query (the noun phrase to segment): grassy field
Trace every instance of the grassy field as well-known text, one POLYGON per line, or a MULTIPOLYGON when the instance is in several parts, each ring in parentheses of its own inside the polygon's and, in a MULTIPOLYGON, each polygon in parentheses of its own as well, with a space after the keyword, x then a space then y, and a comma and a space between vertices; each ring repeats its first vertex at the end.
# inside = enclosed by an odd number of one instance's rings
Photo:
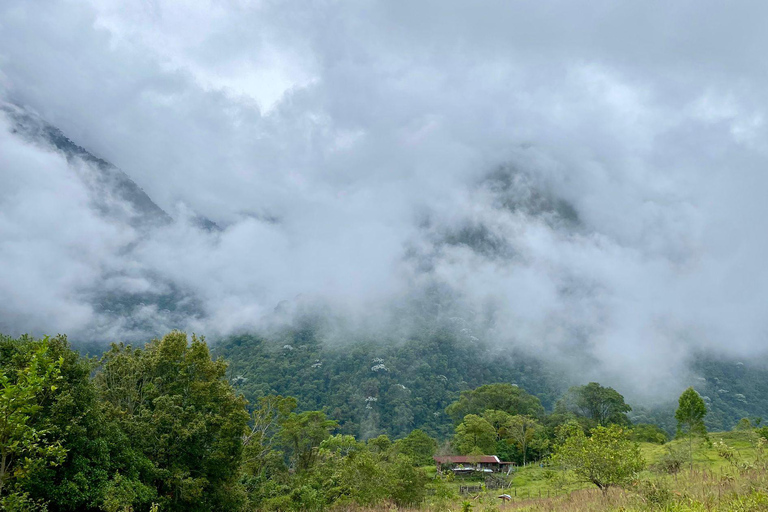
POLYGON ((455 481, 443 486, 428 498, 422 509, 452 511, 464 510, 485 511, 499 510, 580 512, 595 511, 616 511, 635 512, 657 510, 674 512, 695 511, 768 511, 768 458, 752 432, 710 433, 708 440, 700 439, 693 442, 693 469, 688 465, 688 441, 673 441, 664 445, 641 443, 642 452, 648 466, 635 484, 626 489, 611 489, 605 496, 591 484, 578 481, 574 475, 557 469, 532 465, 517 470, 511 477, 505 489, 459 494, 459 485, 481 485, 478 481, 455 481), (658 466, 671 450, 678 452, 686 461, 677 473, 671 475, 658 466), (503 493, 514 497, 508 503, 496 497, 503 493))

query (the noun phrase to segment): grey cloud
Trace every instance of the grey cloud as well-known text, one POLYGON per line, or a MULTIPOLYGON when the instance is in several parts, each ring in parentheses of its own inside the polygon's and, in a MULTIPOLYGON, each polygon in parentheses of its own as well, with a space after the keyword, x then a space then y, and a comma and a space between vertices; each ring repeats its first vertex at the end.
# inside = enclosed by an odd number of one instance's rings
POLYGON ((123 171, 175 220, 145 232, 104 217, 93 209, 93 193, 81 178, 94 162, 73 160, 2 130, 3 209, 0 290, 17 299, 2 307, 3 330, 63 330, 91 337, 139 337, 152 330, 181 326, 219 335, 264 324, 282 300, 321 304, 370 328, 387 324, 406 304, 419 303, 430 316, 429 301, 445 300, 444 315, 471 320, 477 333, 501 347, 513 346, 561 360, 581 359, 585 373, 631 382, 637 390, 658 394, 679 373, 696 350, 741 357, 765 355, 765 254, 766 74, 762 53, 768 41, 760 22, 767 7, 754 3, 553 2, 543 3, 482 2, 201 2, 190 8, 169 2, 143 3, 117 1, 88 3, 8 1, 0 9, 0 85, 5 99, 35 111, 79 145, 123 171), (201 229, 201 219, 210 219, 222 229, 201 229))

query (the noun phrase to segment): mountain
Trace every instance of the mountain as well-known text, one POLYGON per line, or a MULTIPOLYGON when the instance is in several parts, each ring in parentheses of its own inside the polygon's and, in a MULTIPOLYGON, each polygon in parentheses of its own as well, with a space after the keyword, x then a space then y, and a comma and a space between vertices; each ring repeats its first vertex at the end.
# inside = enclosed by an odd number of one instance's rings
MULTIPOLYGON (((214 353, 228 361, 230 381, 252 402, 267 394, 295 396, 302 410, 323 409, 340 424, 339 432, 367 439, 383 433, 399 438, 417 427, 442 440, 453 433, 453 424, 444 409, 459 397, 460 392, 487 384, 502 382, 515 384, 539 398, 546 409, 550 411, 569 386, 584 384, 575 373, 513 350, 502 350, 477 340, 471 340, 457 328, 422 329, 403 340, 363 339, 329 340, 324 318, 316 318, 261 334, 248 333, 230 337, 214 347, 214 353)), ((768 414, 768 370, 767 366, 700 357, 692 366, 699 376, 691 384, 703 395, 709 410, 706 420, 708 430, 731 430, 741 418, 748 417, 756 421, 768 414)), ((670 400, 646 406, 635 406, 629 417, 636 423, 656 423, 673 436, 676 426, 674 415, 676 400, 670 400)))
MULTIPOLYGON (((417 239, 403 248, 403 257, 417 278, 409 292, 396 303, 370 314, 387 329, 364 329, 353 334, 330 328, 335 313, 318 309, 312 318, 296 313, 294 301, 284 301, 275 308, 278 327, 229 337, 216 345, 215 352, 229 360, 232 379, 250 400, 273 393, 297 396, 302 409, 326 408, 340 423, 342 432, 365 437, 384 432, 397 437, 419 427, 438 437, 446 437, 453 427, 443 411, 463 390, 494 382, 513 382, 537 396, 550 408, 570 384, 583 384, 554 365, 513 349, 504 349, 492 331, 494 310, 476 310, 434 270, 452 259, 470 256, 495 265, 510 265, 520 259, 513 223, 533 219, 553 231, 570 234, 584 229, 576 208, 519 169, 505 164, 469 183, 468 196, 475 206, 466 216, 447 221, 438 212, 425 212, 417 223, 417 239)), ((195 291, 138 264, 102 270, 101 279, 77 293, 91 304, 98 320, 89 332, 76 334, 84 340, 142 341, 176 327, 190 324, 205 325, 206 307, 195 291), (139 289, 106 285, 130 280, 148 283, 139 289)), ((0 101, 0 112, 9 120, 12 133, 37 146, 62 154, 89 191, 92 208, 102 216, 136 231, 135 241, 124 250, 127 258, 146 236, 175 222, 124 171, 71 140, 63 132, 26 108, 0 101)), ((692 364, 693 384, 710 406, 709 427, 719 429, 731 428, 741 417, 768 415, 768 370, 754 362, 746 364, 701 356, 692 364)), ((654 422, 674 431, 673 402, 650 408, 636 407, 631 416, 638 422, 654 422)), ((221 231, 219 226, 202 216, 192 216, 192 224, 209 234, 221 231)), ((105 346, 88 345, 94 352, 105 346)))
MULTIPOLYGON (((190 319, 201 318, 205 313, 194 293, 169 278, 135 263, 131 254, 154 231, 171 225, 175 220, 151 199, 124 171, 76 143, 61 131, 30 110, 14 104, 0 101, 0 114, 7 118, 12 134, 42 149, 58 153, 66 159, 69 168, 86 187, 90 206, 98 215, 116 225, 126 227, 131 236, 119 256, 124 265, 102 265, 101 278, 91 285, 76 290, 79 299, 88 302, 96 314, 92 323, 85 331, 73 334, 87 341, 113 337, 126 340, 140 340, 185 324, 190 319), (125 281, 146 283, 140 287, 121 286, 125 281)), ((199 215, 192 215, 191 222, 199 229, 210 232, 221 229, 214 222, 199 215)))
POLYGON ((103 215, 138 228, 148 228, 170 223, 172 218, 161 208, 125 173, 109 162, 93 154, 75 143, 54 126, 48 123, 36 114, 24 108, 10 103, 0 102, 0 109, 10 121, 12 133, 38 146, 54 150, 62 154, 76 171, 91 193, 92 206, 103 215))

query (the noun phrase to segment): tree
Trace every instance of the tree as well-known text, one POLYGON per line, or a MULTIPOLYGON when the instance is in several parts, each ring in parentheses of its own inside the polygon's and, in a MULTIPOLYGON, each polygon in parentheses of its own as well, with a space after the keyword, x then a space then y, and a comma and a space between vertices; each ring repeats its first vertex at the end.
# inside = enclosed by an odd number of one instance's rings
POLYGON ((633 426, 631 432, 630 436, 634 441, 655 443, 664 445, 668 440, 668 436, 666 432, 657 425, 653 424, 640 423, 633 426))
MULTIPOLYGON (((72 350, 66 336, 59 335, 55 337, 38 340, 24 336, 17 340, 6 339, 0 342, 2 353, 7 356, 15 352, 14 359, 18 361, 37 347, 45 347, 47 356, 52 360, 60 362, 59 375, 54 390, 41 396, 40 409, 31 424, 47 429, 46 441, 50 446, 58 443, 66 449, 66 454, 59 464, 48 464, 39 467, 25 478, 21 487, 32 496, 47 502, 48 509, 52 512, 67 510, 93 510, 103 504, 105 490, 117 471, 121 469, 119 453, 120 449, 118 440, 110 437, 110 426, 104 417, 97 390, 91 378, 95 362, 72 350)), ((7 366, 9 360, 0 361, 0 366, 7 366)))
POLYGON ((541 432, 543 428, 536 420, 528 416, 520 415, 511 416, 503 428, 503 430, 507 437, 517 444, 522 453, 524 466, 526 462, 526 457, 530 443, 534 440, 535 436, 541 432))
POLYGON ((238 469, 241 461, 243 437, 248 420, 244 399, 236 394, 226 378, 226 362, 212 359, 204 339, 193 336, 189 341, 185 333, 175 331, 138 349, 123 345, 114 345, 103 357, 95 379, 109 416, 119 426, 115 433, 125 445, 125 455, 135 461, 131 480, 111 486, 110 499, 125 496, 130 500, 141 500, 135 505, 148 506, 147 499, 151 499, 138 484, 147 485, 157 490, 159 508, 170 511, 200 511, 237 509, 244 494, 238 483, 238 469))
POLYGON ((60 376, 61 360, 53 360, 49 357, 46 338, 42 344, 35 346, 26 354, 16 354, 22 357, 22 364, 5 364, 0 367, 0 501, 5 497, 8 483, 12 480, 18 481, 27 477, 37 469, 46 465, 61 463, 66 452, 59 442, 51 442, 48 438, 50 431, 50 424, 36 421, 40 415, 46 395, 55 392, 60 376))
POLYGON ((292 413, 282 421, 280 435, 284 442, 291 451, 293 460, 298 471, 304 471, 310 469, 315 462, 320 444, 331 435, 331 431, 337 427, 337 421, 327 419, 323 411, 307 411, 300 413, 292 413))
POLYGON ((626 414, 633 409, 626 403, 623 396, 611 387, 604 387, 594 381, 586 385, 571 387, 557 405, 556 409, 561 412, 566 411, 573 412, 590 420, 596 425, 618 424, 627 426, 631 424, 626 414))
POLYGON ((539 399, 516 385, 505 383, 498 383, 481 386, 473 390, 462 392, 458 401, 454 402, 446 408, 446 412, 453 420, 455 424, 460 423, 467 414, 481 415, 486 410, 496 410, 505 412, 512 415, 519 414, 537 417, 543 414, 544 410, 539 399))
POLYGON ((468 414, 464 419, 456 428, 454 439, 454 444, 457 450, 462 454, 467 454, 479 452, 484 454, 494 450, 497 434, 496 430, 488 421, 481 417, 473 414, 468 414))
POLYGON ((417 464, 424 465, 433 463, 433 457, 437 449, 437 441, 419 429, 412 431, 409 435, 402 439, 396 441, 395 446, 399 452, 410 457, 417 464))
POLYGON ((296 398, 270 395, 260 398, 257 402, 251 414, 251 420, 249 428, 243 437, 243 466, 249 474, 255 477, 263 477, 266 469, 278 460, 282 460, 282 454, 276 451, 276 447, 280 425, 291 413, 297 406, 296 398))
POLYGON ((679 405, 676 411, 675 416, 677 423, 678 436, 687 435, 689 442, 689 453, 690 467, 692 470, 693 462, 693 454, 692 447, 694 435, 706 435, 706 428, 703 419, 707 412, 706 404, 699 394, 691 386, 683 392, 679 398, 679 405))
POLYGON ((608 427, 599 426, 593 429, 590 437, 586 436, 580 428, 571 428, 568 436, 564 443, 556 447, 553 460, 567 469, 571 469, 580 478, 595 485, 605 493, 610 486, 622 486, 634 480, 636 476, 645 466, 638 444, 629 440, 626 432, 620 425, 612 425, 608 427))

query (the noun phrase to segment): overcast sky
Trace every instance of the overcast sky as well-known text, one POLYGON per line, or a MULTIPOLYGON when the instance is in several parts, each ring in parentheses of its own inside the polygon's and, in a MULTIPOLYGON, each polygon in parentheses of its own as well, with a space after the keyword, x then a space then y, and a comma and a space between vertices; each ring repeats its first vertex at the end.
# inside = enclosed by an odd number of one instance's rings
MULTIPOLYGON (((9 121, 0 118, 0 327, 9 332, 65 332, 85 338, 127 336, 122 323, 102 317, 92 305, 93 289, 148 290, 173 282, 201 300, 202 316, 163 324, 218 336, 257 325, 281 300, 302 296, 325 301, 354 318, 374 315, 424 282, 441 282, 461 295, 468 308, 495 310, 489 342, 549 354, 583 350, 607 380, 631 373, 635 386, 679 373, 696 349, 742 359, 765 354, 767 329, 768 177, 765 116, 768 105, 766 2, 536 1, 210 1, 112 0, 90 1, 6 0, 0 3, 0 98, 36 112, 82 146, 123 170, 178 222, 149 234, 103 219, 94 211, 79 170, 61 156, 11 134, 9 121), (526 186, 573 205, 579 220, 575 226, 556 225, 529 212, 500 209, 481 178, 501 165, 522 171, 526 186), (458 245, 442 246, 435 241, 454 226, 482 225, 513 248, 514 258, 491 257, 458 245), (205 233, 184 220, 198 213, 225 227, 219 234, 205 233), (429 255, 428 271, 414 263, 412 254, 429 255)), ((163 316, 149 307, 143 314, 163 316)))

